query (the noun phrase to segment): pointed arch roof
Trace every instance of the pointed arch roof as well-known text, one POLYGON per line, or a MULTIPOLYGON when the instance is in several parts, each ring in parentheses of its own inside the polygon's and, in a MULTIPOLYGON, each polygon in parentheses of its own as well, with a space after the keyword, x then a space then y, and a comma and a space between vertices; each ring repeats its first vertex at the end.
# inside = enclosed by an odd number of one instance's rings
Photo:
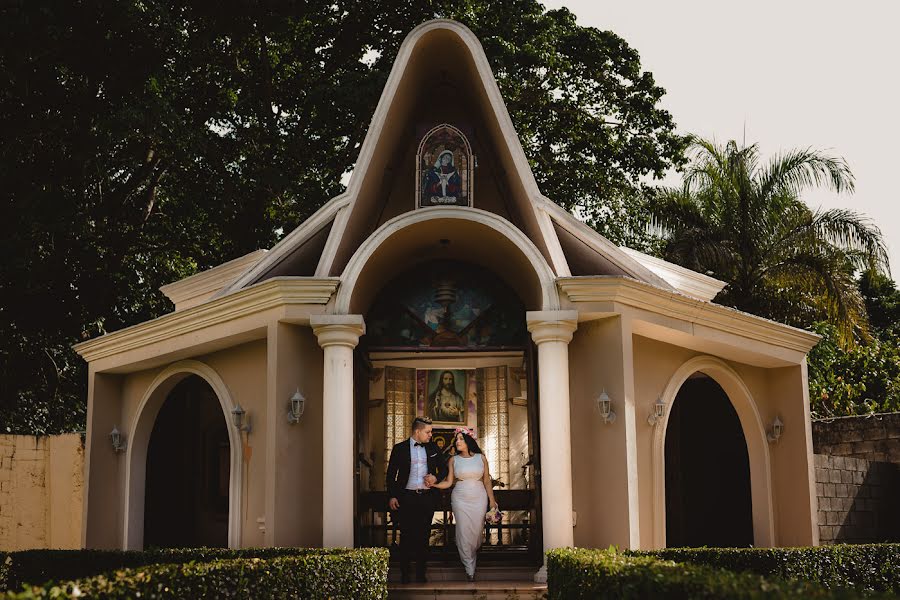
POLYGON ((460 68, 473 88, 504 172, 510 180, 510 187, 521 221, 518 225, 544 257, 557 278, 573 276, 569 260, 577 252, 581 270, 590 269, 590 274, 627 276, 670 291, 677 288, 641 261, 624 251, 541 194, 481 44, 473 32, 461 23, 444 19, 424 22, 410 32, 401 46, 375 111, 346 191, 325 204, 318 212, 270 249, 268 253, 215 295, 219 297, 279 274, 276 270, 314 236, 328 230, 315 272, 316 277, 339 277, 358 247, 364 243, 372 220, 371 182, 380 179, 385 168, 390 138, 408 134, 408 128, 399 126, 411 111, 411 91, 422 77, 423 64, 440 53, 452 51, 467 61, 460 68))

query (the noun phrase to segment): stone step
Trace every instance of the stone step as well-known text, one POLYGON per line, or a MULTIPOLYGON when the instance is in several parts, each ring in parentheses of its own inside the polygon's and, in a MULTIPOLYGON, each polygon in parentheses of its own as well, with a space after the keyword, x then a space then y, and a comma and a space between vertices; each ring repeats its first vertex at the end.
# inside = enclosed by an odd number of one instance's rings
POLYGON ((547 600, 547 585, 517 580, 477 581, 473 582, 461 581, 453 581, 437 582, 431 580, 427 583, 389 584, 388 600, 547 600))
MULTIPOLYGON (((540 566, 483 565, 479 564, 476 570, 476 582, 489 581, 523 582, 528 583, 533 582, 534 576, 540 566)), ((432 564, 430 563, 427 572, 428 583, 453 582, 467 582, 464 568, 460 565, 432 564)), ((389 584, 401 582, 401 572, 398 566, 392 565, 389 571, 388 580, 389 584)))

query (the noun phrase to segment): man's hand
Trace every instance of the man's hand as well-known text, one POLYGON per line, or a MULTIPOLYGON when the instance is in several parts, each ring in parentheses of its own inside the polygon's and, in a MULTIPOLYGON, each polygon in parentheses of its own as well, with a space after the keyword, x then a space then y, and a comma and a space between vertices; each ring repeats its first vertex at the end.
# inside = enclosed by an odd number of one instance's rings
POLYGON ((437 478, 433 475, 431 474, 427 474, 424 478, 424 482, 426 486, 426 487, 430 488, 437 482, 437 478))
POLYGON ((389 501, 389 506, 391 510, 398 510, 399 508, 399 502, 397 498, 392 497, 389 501))

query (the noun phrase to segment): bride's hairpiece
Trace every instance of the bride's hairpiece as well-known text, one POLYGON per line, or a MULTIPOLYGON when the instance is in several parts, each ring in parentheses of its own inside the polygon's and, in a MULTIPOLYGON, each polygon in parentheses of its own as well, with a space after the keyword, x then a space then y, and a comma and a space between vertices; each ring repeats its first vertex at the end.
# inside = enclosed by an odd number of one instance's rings
POLYGON ((463 433, 469 436, 474 439, 477 439, 474 429, 463 426, 459 426, 455 428, 454 435, 459 433, 463 433))

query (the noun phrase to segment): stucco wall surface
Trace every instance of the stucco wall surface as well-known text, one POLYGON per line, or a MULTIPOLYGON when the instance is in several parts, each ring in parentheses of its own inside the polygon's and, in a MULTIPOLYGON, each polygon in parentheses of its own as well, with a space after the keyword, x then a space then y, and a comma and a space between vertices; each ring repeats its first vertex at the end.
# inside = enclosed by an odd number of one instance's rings
POLYGON ((79 434, 65 434, 56 436, 0 435, 0 550, 11 551, 38 548, 74 549, 81 547, 82 502, 84 471, 84 448, 79 434))

